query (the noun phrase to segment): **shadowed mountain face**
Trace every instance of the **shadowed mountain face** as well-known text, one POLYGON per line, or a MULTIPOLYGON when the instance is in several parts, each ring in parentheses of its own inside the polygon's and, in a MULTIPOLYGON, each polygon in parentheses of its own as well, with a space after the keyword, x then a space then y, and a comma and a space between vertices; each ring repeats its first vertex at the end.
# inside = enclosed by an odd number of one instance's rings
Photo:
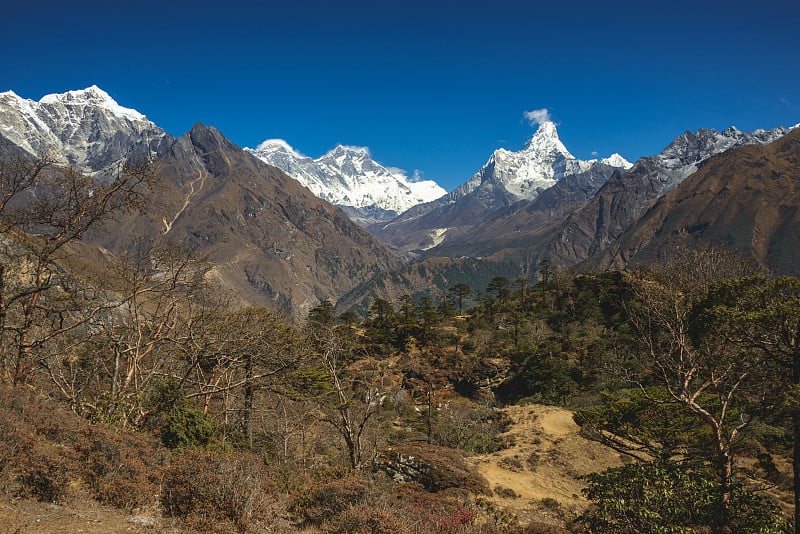
MULTIPOLYGON (((450 193, 432 202, 415 206, 387 224, 373 225, 370 230, 387 242, 406 250, 420 253, 428 251, 444 243, 446 248, 461 242, 473 243, 476 236, 491 247, 491 242, 497 236, 486 230, 475 231, 475 226, 490 220, 497 214, 522 201, 532 201, 564 179, 578 175, 583 181, 603 183, 616 168, 629 168, 630 164, 617 154, 602 160, 580 160, 572 156, 560 140, 554 123, 547 122, 540 125, 538 130, 521 151, 513 152, 503 149, 496 150, 485 164, 472 178, 450 193)), ((441 255, 459 255, 460 251, 441 255)))
POLYGON ((463 256, 489 256, 503 250, 519 248, 529 249, 548 235, 553 224, 563 221, 567 216, 587 203, 616 169, 602 164, 596 164, 584 172, 568 175, 530 201, 521 201, 496 212, 489 218, 476 224, 462 234, 450 233, 447 241, 438 247, 428 252, 428 256, 441 255, 454 257, 463 256))
POLYGON ((285 174, 235 146, 214 129, 199 124, 180 139, 173 138, 135 110, 122 107, 97 86, 82 90, 45 96, 37 102, 19 97, 10 91, 0 94, 0 141, 19 152, 35 156, 48 155, 85 173, 107 171, 128 160, 150 160, 160 181, 145 215, 123 218, 106 226, 106 233, 94 232, 85 239, 116 253, 124 252, 136 240, 176 242, 196 255, 207 257, 212 265, 212 276, 225 288, 233 301, 241 304, 274 305, 297 317, 305 317, 306 310, 327 298, 332 300, 376 273, 400 266, 400 259, 384 245, 352 223, 343 212, 320 199, 285 174))
MULTIPOLYGON (((632 261, 647 262, 682 236, 681 245, 693 239, 713 241, 733 246, 750 253, 779 272, 800 273, 797 211, 790 200, 781 198, 781 190, 794 191, 788 180, 796 179, 798 174, 791 164, 791 149, 780 150, 782 162, 768 168, 775 184, 768 192, 764 179, 742 187, 747 192, 712 222, 701 220, 676 224, 675 228, 655 231, 655 222, 648 223, 653 236, 616 246, 617 241, 665 192, 664 202, 696 181, 691 175, 700 169, 696 176, 715 176, 714 180, 721 180, 730 175, 742 175, 743 169, 722 169, 716 164, 722 156, 711 157, 742 145, 745 154, 777 150, 772 147, 765 149, 764 144, 784 137, 790 130, 779 128, 748 133, 731 128, 722 132, 704 130, 680 135, 659 155, 641 159, 628 171, 616 170, 608 180, 589 172, 566 176, 531 200, 517 202, 459 235, 448 230, 449 239, 425 252, 420 262, 405 267, 395 278, 385 276, 375 280, 371 287, 362 287, 343 298, 342 302, 357 301, 366 294, 391 295, 399 280, 413 282, 412 287, 423 287, 422 281, 415 281, 422 272, 440 289, 455 281, 486 281, 488 271, 506 275, 535 277, 537 266, 542 259, 550 259, 551 265, 564 267, 586 264, 604 267, 621 267, 632 261), (442 257, 460 258, 459 262, 444 262, 442 257), (670 240, 663 239, 664 232, 674 234, 670 240)), ((685 204, 685 215, 709 213, 704 205, 685 204)), ((723 196, 734 189, 729 185, 720 190, 723 196)), ((692 198, 703 198, 699 193, 691 193, 692 198)), ((796 129, 786 142, 798 135, 796 129)))
POLYGON ((293 179, 235 146, 213 128, 197 124, 189 133, 177 139, 169 149, 154 162, 156 172, 163 181, 147 216, 121 222, 117 229, 99 238, 101 244, 118 253, 127 246, 127 238, 135 234, 153 240, 179 243, 199 255, 207 256, 213 266, 212 275, 229 293, 234 300, 244 304, 277 306, 297 317, 304 317, 308 309, 326 298, 332 299, 379 272, 394 269, 400 265, 400 259, 385 246, 349 220, 342 211, 319 199, 293 179))
POLYGON ((573 213, 561 224, 556 227, 549 239, 544 253, 555 265, 573 265, 594 257, 603 251, 618 239, 626 229, 662 195, 673 189, 694 172, 710 157, 735 147, 746 145, 762 145, 778 139, 790 131, 781 127, 770 130, 757 130, 753 132, 744 132, 732 127, 720 132, 712 130, 701 129, 694 133, 686 132, 677 138, 658 155, 640 159, 629 171, 616 173, 602 186, 594 197, 573 213))
POLYGON ((635 263, 646 263, 673 249, 699 241, 716 243, 736 249, 752 256, 779 274, 800 275, 800 128, 768 145, 740 147, 711 158, 675 189, 666 194, 597 259, 600 267, 619 267, 635 263))

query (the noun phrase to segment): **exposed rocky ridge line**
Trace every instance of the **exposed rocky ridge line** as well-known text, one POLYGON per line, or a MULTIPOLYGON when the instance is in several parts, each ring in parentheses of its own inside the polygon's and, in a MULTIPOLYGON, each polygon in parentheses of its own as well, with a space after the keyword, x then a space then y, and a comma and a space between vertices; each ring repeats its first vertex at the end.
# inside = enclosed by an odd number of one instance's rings
POLYGON ((363 225, 389 220, 418 204, 436 199, 444 195, 446 191, 433 181, 409 179, 400 169, 385 167, 372 159, 369 150, 365 148, 339 145, 319 158, 313 159, 302 155, 283 140, 273 139, 262 143, 255 149, 245 149, 263 161, 280 169, 296 179, 320 198, 340 207, 355 221, 363 225))
POLYGON ((40 156, 46 153, 56 157, 61 163, 68 164, 84 172, 96 172, 130 159, 153 159, 170 145, 172 138, 138 111, 120 106, 104 91, 95 85, 82 90, 44 96, 38 102, 20 97, 11 91, 0 93, 0 135, 31 155, 40 156))
POLYGON ((631 164, 617 154, 601 160, 579 160, 572 155, 559 139, 556 127, 552 122, 544 122, 520 152, 515 152, 504 149, 496 150, 482 168, 465 183, 447 195, 432 202, 414 207, 388 224, 371 226, 370 230, 387 242, 409 251, 425 251, 449 242, 469 232, 472 227, 487 220, 500 211, 522 201, 531 201, 566 177, 578 175, 591 176, 590 180, 606 180, 616 168, 628 168, 631 164))
POLYGON ((658 155, 642 158, 628 171, 614 173, 591 200, 573 214, 557 228, 547 246, 546 256, 557 265, 573 265, 594 257, 615 242, 627 228, 663 194, 673 189, 694 172, 710 157, 738 146, 767 144, 787 134, 791 129, 780 127, 769 130, 758 129, 753 132, 744 132, 732 127, 721 132, 711 129, 701 129, 694 133, 686 132, 678 137, 658 155))
POLYGON ((765 146, 749 145, 736 148, 710 158, 696 172, 663 196, 616 241, 597 258, 596 265, 606 268, 653 261, 675 249, 703 241, 727 246, 754 258, 778 274, 800 274, 800 237, 796 231, 800 226, 800 128, 765 146))
POLYGON ((281 309, 297 319, 304 319, 309 309, 325 299, 336 300, 341 293, 378 273, 398 268, 402 261, 395 253, 353 222, 340 210, 318 198, 286 174, 243 151, 212 127, 196 124, 191 131, 177 139, 154 163, 162 182, 148 214, 131 219, 120 220, 117 227, 103 235, 93 236, 95 242, 113 251, 125 250, 124 236, 139 235, 151 240, 176 242, 211 262, 210 276, 237 305, 268 306, 281 309))

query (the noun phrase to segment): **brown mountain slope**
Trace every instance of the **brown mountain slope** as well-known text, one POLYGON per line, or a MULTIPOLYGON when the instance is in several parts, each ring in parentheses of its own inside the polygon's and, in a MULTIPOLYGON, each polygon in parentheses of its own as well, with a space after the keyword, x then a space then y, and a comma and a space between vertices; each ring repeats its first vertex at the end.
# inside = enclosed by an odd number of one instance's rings
POLYGON ((670 250, 697 241, 706 241, 725 245, 751 255, 777 273, 800 275, 800 141, 800 130, 796 130, 769 145, 740 147, 711 158, 674 190, 664 196, 649 210, 614 244, 599 259, 600 267, 616 267, 649 261, 670 250))
POLYGON ((155 162, 154 167, 162 182, 147 216, 120 221, 116 228, 99 239, 103 245, 116 252, 123 250, 133 235, 181 243, 198 255, 207 255, 213 266, 212 276, 226 289, 233 300, 243 304, 269 305, 281 308, 296 317, 304 317, 308 309, 324 299, 336 300, 338 296, 376 273, 398 267, 402 262, 390 249, 350 221, 342 211, 319 199, 292 178, 239 149, 213 128, 197 124, 190 132, 175 141, 172 147, 155 162))

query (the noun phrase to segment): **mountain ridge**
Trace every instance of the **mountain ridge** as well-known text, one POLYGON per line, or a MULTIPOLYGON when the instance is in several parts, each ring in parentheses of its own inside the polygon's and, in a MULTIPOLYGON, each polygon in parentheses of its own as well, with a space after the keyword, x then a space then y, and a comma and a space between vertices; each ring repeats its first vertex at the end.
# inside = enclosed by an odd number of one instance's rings
POLYGON ((384 166, 372 159, 369 149, 361 147, 338 145, 318 158, 313 159, 303 155, 282 139, 271 139, 263 142, 255 149, 245 149, 266 163, 276 166, 294 178, 321 198, 344 209, 353 220, 365 226, 373 223, 390 220, 415 205, 443 196, 447 192, 432 180, 412 181, 401 170, 384 166))
POLYGON ((0 95, 0 138, 13 152, 35 157, 57 154, 56 163, 101 178, 103 169, 141 159, 148 161, 156 183, 143 213, 118 215, 101 230, 85 234, 84 241, 123 257, 141 243, 186 250, 194 257, 207 258, 211 265, 208 277, 234 306, 270 306, 299 320, 305 317, 309 309, 326 299, 333 300, 360 281, 397 267, 403 262, 396 253, 351 221, 341 210, 320 199, 289 176, 239 148, 214 128, 197 122, 190 131, 175 139, 146 119, 144 115, 118 105, 106 93, 92 85, 89 89, 47 96, 38 102, 22 99, 10 92, 0 95))
POLYGON ((800 223, 800 129, 795 129, 766 145, 743 145, 711 157, 696 172, 665 194, 596 259, 596 265, 601 268, 621 268, 632 264, 652 261, 675 247, 686 247, 701 240, 732 248, 754 258, 777 274, 800 274, 800 235, 797 231, 800 223))
POLYGON ((30 154, 38 156, 48 152, 61 163, 70 165, 87 172, 98 172, 131 158, 151 160, 171 142, 172 137, 137 111, 119 105, 104 91, 94 85, 86 89, 46 95, 38 101, 21 98, 12 91, 0 93, 0 122, 3 126, 1 135, 30 154))
POLYGON ((579 160, 572 155, 558 138, 557 127, 553 122, 545 121, 525 144, 522 150, 514 152, 501 148, 494 151, 487 161, 470 179, 447 195, 432 202, 416 206, 385 225, 373 225, 368 228, 383 240, 405 250, 421 253, 444 243, 449 239, 467 234, 473 226, 487 219, 499 211, 521 201, 532 201, 542 192, 552 187, 565 177, 580 174, 591 173, 605 181, 615 168, 609 162, 627 167, 632 165, 617 154, 603 160, 579 160))
POLYGON ((731 127, 721 131, 701 128, 694 133, 687 131, 677 137, 658 155, 640 158, 630 170, 613 175, 586 204, 571 214, 556 231, 554 236, 547 245, 547 257, 557 265, 573 265, 594 257, 619 238, 628 227, 662 195, 676 187, 689 176, 696 172, 703 162, 712 156, 738 146, 769 143, 787 134, 792 128, 779 127, 769 130, 759 129, 752 132, 746 132, 731 127))
MULTIPOLYGON (((150 241, 178 244, 211 261, 210 277, 239 305, 266 306, 283 310, 298 320, 304 318, 309 309, 326 299, 335 301, 341 292, 354 287, 357 281, 370 278, 379 272, 392 270, 402 264, 399 256, 349 219, 341 210, 318 198, 288 175, 254 157, 234 144, 215 128, 197 122, 190 131, 175 140, 171 147, 153 162, 164 185, 157 193, 159 198, 145 215, 118 221, 110 236, 135 233, 150 241)), ((127 245, 124 241, 105 236, 93 236, 95 242, 115 252, 122 252, 127 245)))

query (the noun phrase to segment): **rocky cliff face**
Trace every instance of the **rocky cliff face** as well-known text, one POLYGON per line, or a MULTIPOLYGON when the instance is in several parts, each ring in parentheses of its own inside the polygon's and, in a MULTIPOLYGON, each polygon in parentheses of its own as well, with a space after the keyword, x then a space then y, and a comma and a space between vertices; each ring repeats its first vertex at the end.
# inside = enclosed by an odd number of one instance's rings
POLYGON ((137 111, 120 106, 106 93, 94 86, 84 90, 46 96, 37 102, 21 98, 10 92, 0 94, 0 140, 10 149, 36 156, 51 154, 61 163, 91 174, 132 159, 148 159, 158 181, 145 215, 122 217, 106 225, 105 231, 88 234, 85 239, 116 253, 124 252, 134 240, 174 243, 200 257, 207 257, 212 265, 211 275, 236 305, 273 305, 300 319, 323 299, 337 300, 338 296, 379 272, 392 270, 402 264, 398 256, 369 234, 351 222, 343 212, 313 195, 295 180, 240 149, 213 128, 199 124, 181 138, 172 138, 137 111))
MULTIPOLYGON (((149 214, 134 221, 121 221, 121 226, 130 232, 137 231, 145 234, 148 239, 177 242, 211 261, 213 278, 239 304, 275 306, 299 318, 304 318, 308 310, 324 299, 336 300, 339 295, 378 273, 396 268, 402 263, 395 254, 371 235, 350 221, 342 211, 319 199, 283 172, 262 162, 234 145, 214 128, 198 124, 189 133, 175 140, 171 147, 153 163, 163 184, 149 214)), ((97 237, 102 244, 115 251, 126 246, 118 237, 124 230, 97 237)))
POLYGON ((544 122, 520 152, 514 152, 503 149, 496 150, 486 163, 472 178, 449 194, 431 203, 420 205, 406 212, 388 224, 371 226, 370 230, 387 242, 407 250, 419 252, 429 250, 442 244, 449 245, 465 234, 473 235, 469 231, 475 226, 490 220, 496 213, 521 201, 531 201, 566 177, 578 175, 592 175, 604 181, 617 168, 626 168, 631 165, 618 154, 603 160, 580 160, 572 156, 560 140, 555 125, 551 122, 544 122))
POLYGON ((694 133, 686 132, 677 138, 659 155, 640 159, 629 171, 615 173, 590 201, 574 213, 556 229, 547 247, 546 255, 556 264, 572 265, 593 257, 615 242, 632 223, 663 194, 673 189, 694 172, 710 157, 734 147, 746 145, 763 145, 784 136, 789 130, 781 127, 770 130, 757 130, 753 132, 743 132, 733 127, 722 131, 701 129, 694 133))
POLYGON ((800 128, 770 144, 739 147, 708 159, 696 172, 663 196, 613 244, 597 257, 599 267, 622 267, 632 263, 647 262, 697 241, 706 241, 738 250, 756 259, 778 274, 800 275, 800 236, 797 231, 800 226, 800 128))
POLYGON ((86 89, 59 94, 46 95, 38 102, 20 97, 10 91, 0 94, 0 136, 32 155, 50 154, 62 162, 85 172, 99 171, 131 158, 140 159, 152 159, 171 143, 171 137, 137 111, 120 106, 106 93, 95 85, 86 89))

